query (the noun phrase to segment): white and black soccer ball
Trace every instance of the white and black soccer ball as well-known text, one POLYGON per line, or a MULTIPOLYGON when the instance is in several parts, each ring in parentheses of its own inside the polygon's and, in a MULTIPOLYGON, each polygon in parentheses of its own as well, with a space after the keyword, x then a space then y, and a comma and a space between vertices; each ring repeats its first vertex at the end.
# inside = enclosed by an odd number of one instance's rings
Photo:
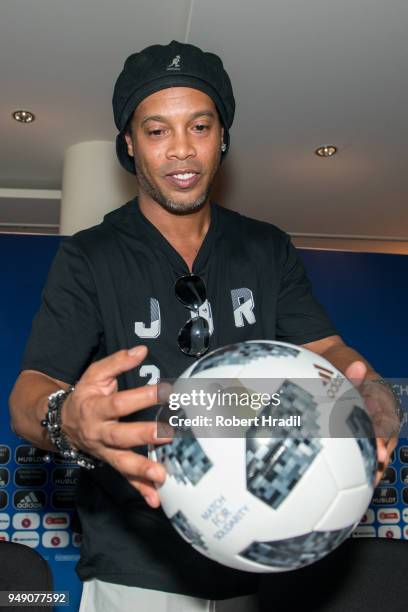
MULTIPOLYGON (((359 393, 348 380, 325 359, 308 350, 290 344, 274 341, 248 341, 217 349, 195 362, 179 379, 234 379, 244 385, 248 380, 253 391, 255 379, 268 380, 281 399, 280 406, 268 405, 257 411, 257 415, 298 415, 306 425, 298 435, 283 428, 278 438, 265 436, 265 428, 252 425, 235 437, 205 436, 202 427, 180 427, 171 443, 150 448, 150 457, 166 466, 167 477, 159 492, 163 509, 177 531, 198 551, 210 558, 229 567, 251 572, 275 572, 293 570, 315 562, 329 553, 350 535, 359 522, 372 498, 376 467, 376 444, 371 422, 359 393)), ((198 414, 185 406, 177 412, 187 417, 198 414)))

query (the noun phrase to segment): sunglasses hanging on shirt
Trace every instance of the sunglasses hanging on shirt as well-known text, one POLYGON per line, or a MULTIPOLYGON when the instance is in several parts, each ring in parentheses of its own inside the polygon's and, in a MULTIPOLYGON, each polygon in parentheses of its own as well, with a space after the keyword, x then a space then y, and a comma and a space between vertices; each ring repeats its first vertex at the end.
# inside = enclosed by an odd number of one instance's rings
POLYGON ((200 307, 204 304, 207 299, 205 283, 202 278, 195 274, 187 274, 177 279, 174 287, 176 296, 181 303, 192 312, 196 314, 193 318, 189 319, 180 330, 178 336, 178 345, 181 351, 187 355, 197 357, 201 357, 208 349, 210 336, 208 320, 198 314, 200 307))

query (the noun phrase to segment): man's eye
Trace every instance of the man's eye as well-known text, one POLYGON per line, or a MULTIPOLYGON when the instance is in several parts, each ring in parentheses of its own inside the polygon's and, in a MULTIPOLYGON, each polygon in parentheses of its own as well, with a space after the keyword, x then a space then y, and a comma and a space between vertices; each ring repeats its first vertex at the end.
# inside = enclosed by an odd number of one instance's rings
POLYGON ((209 126, 205 124, 196 124, 195 127, 196 130, 200 132, 203 132, 209 129, 209 126))
POLYGON ((165 131, 161 129, 155 129, 153 130, 148 130, 148 135, 151 136, 160 136, 165 131))

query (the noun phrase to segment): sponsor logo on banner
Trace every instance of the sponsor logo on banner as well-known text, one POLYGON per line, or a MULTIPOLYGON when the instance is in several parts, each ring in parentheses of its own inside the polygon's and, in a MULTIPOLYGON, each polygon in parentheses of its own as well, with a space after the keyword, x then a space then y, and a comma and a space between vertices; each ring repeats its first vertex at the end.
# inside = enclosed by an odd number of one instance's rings
POLYGON ((15 460, 17 464, 22 465, 31 465, 49 463, 51 459, 50 453, 44 450, 36 448, 32 446, 28 445, 19 445, 15 450, 15 460))
POLYGON ((408 467, 402 467, 400 473, 400 477, 403 484, 407 484, 408 486, 408 467))
POLYGON ((40 490, 24 491, 15 491, 13 502, 15 508, 19 510, 24 509, 30 510, 31 509, 41 509, 45 507, 46 503, 46 496, 44 492, 40 490))
POLYGON ((39 534, 34 531, 17 531, 12 534, 12 539, 11 537, 12 542, 16 542, 22 544, 35 548, 39 545, 40 541, 39 534))
POLYGON ((42 545, 46 548, 66 548, 69 544, 69 536, 68 532, 59 530, 60 531, 48 531, 43 534, 42 539, 42 545))
POLYGON ((82 542, 82 534, 77 533, 73 533, 72 536, 72 545, 75 547, 80 547, 82 542))
POLYGON ((1 491, 0 489, 0 509, 6 508, 8 504, 8 495, 6 491, 1 491))
POLYGON ((36 467, 29 467, 27 468, 19 468, 15 471, 14 478, 15 483, 17 486, 28 487, 41 487, 45 485, 47 481, 47 473, 44 468, 36 467))
POLYGON ((376 537, 376 532, 374 527, 373 526, 365 525, 358 525, 356 529, 352 532, 352 537, 376 537))
POLYGON ((379 522, 388 524, 393 523, 398 523, 400 520, 400 510, 397 508, 388 508, 386 509, 381 509, 377 511, 377 517, 379 522))
POLYGON ((58 486, 76 486, 79 480, 80 468, 70 467, 64 468, 56 468, 53 470, 52 479, 53 485, 58 486))
POLYGON ((370 524, 374 523, 375 519, 375 515, 373 510, 370 508, 368 508, 362 518, 360 522, 362 524, 370 524))
POLYGON ((401 539, 401 529, 399 526, 393 525, 383 525, 379 527, 378 532, 378 536, 382 538, 397 539, 401 539))
POLYGON ((2 487, 7 486, 7 485, 9 481, 9 470, 5 468, 0 468, 0 487, 2 487))
POLYGON ((380 486, 385 485, 390 485, 395 483, 396 481, 396 472, 395 468, 391 467, 387 467, 383 474, 383 475, 380 481, 380 486))
POLYGON ((56 464, 60 465, 64 465, 68 467, 71 466, 76 466, 76 464, 74 460, 70 461, 61 456, 57 454, 56 453, 53 457, 53 462, 56 464))
POLYGON ((402 517, 404 522, 408 523, 408 508, 403 508, 402 513, 402 517))
POLYGON ((70 523, 70 517, 68 513, 46 513, 43 518, 43 527, 46 529, 64 529, 68 527, 70 523))
POLYGON ((403 488, 402 493, 402 500, 404 504, 408 504, 408 488, 403 488))
POLYGON ((404 538, 407 539, 408 539, 408 525, 407 525, 405 526, 404 526, 403 530, 404 538))
POLYGON ((400 462, 403 463, 408 463, 408 446, 403 446, 399 448, 399 454, 400 462))
POLYGON ((75 490, 71 489, 67 489, 65 490, 57 490, 52 493, 51 504, 54 508, 58 509, 62 508, 66 508, 70 509, 75 507, 76 495, 75 490))
POLYGON ((0 464, 4 465, 8 463, 10 460, 11 454, 10 447, 9 447, 5 445, 0 445, 0 464))
POLYGON ((395 487, 380 487, 380 486, 374 489, 374 495, 372 499, 371 504, 378 505, 395 505, 398 501, 398 493, 395 487))
POLYGON ((36 513, 16 513, 13 517, 12 522, 13 528, 17 530, 24 529, 37 529, 40 525, 40 515, 36 513))
POLYGON ((4 541, 7 542, 9 541, 9 536, 7 532, 1 532, 0 530, 0 542, 4 541))
POLYGON ((10 515, 6 513, 0 513, 0 530, 8 529, 10 525, 10 515))

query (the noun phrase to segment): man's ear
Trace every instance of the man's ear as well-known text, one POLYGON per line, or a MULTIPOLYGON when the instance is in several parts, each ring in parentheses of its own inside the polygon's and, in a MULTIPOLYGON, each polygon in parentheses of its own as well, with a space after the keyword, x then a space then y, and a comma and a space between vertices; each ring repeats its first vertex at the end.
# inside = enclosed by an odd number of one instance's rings
POLYGON ((127 147, 129 156, 133 157, 134 156, 134 152, 132 138, 129 132, 125 132, 124 136, 127 144, 127 147))

